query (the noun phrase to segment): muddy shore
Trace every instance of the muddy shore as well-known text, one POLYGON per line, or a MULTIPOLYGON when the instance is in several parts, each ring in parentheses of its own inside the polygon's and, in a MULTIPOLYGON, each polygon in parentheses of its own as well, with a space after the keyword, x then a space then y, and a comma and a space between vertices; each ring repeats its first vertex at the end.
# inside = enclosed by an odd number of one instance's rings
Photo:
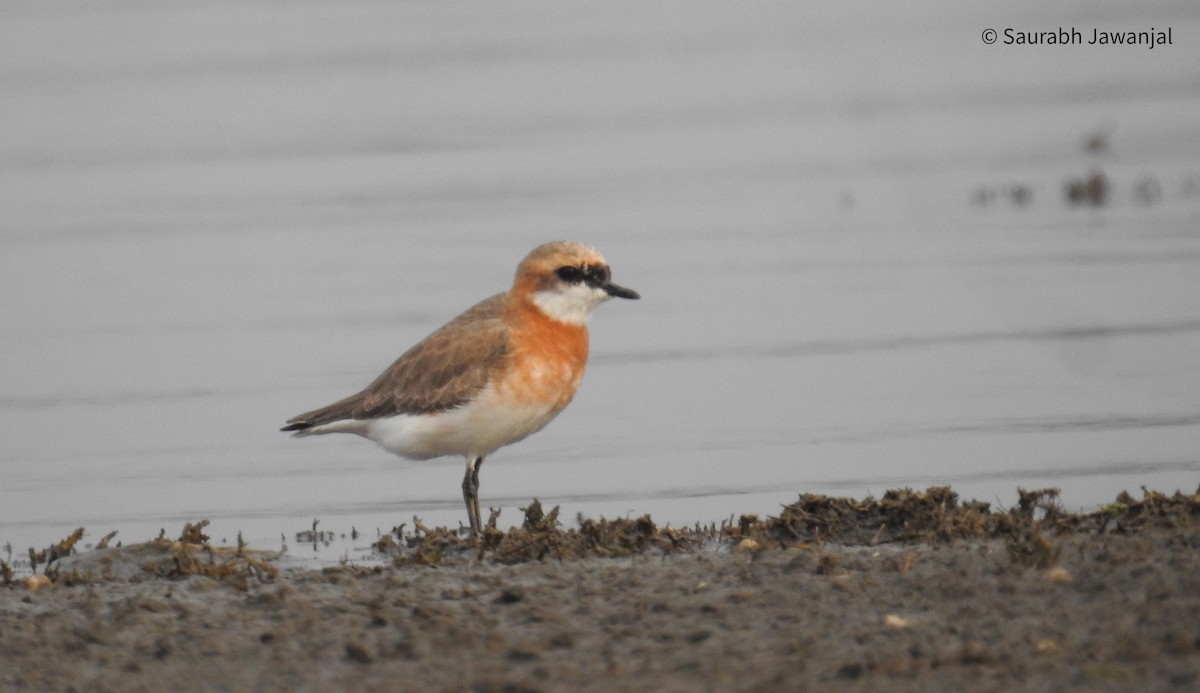
POLYGON ((639 690, 926 690, 970 687, 981 690, 1194 690, 1200 687, 1200 495, 1124 497, 1090 515, 1070 515, 1055 509, 1053 494, 1032 493, 1007 512, 960 501, 946 488, 860 501, 807 496, 776 518, 741 517, 737 523, 683 531, 657 528, 648 517, 563 530, 551 513, 528 513, 524 527, 490 534, 480 546, 445 530, 423 529, 383 541, 394 562, 376 568, 334 567, 319 571, 276 570, 262 553, 204 550, 202 526, 177 540, 86 552, 52 561, 38 590, 15 578, 0 591, 0 690, 69 691, 243 690, 468 691, 639 690))

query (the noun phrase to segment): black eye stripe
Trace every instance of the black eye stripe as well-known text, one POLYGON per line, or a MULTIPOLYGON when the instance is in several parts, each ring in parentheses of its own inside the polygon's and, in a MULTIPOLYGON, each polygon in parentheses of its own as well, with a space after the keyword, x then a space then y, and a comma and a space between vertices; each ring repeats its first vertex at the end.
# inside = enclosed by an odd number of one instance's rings
POLYGON ((596 286, 608 283, 610 276, 610 270, 604 265, 586 265, 581 267, 573 266, 564 266, 557 269, 555 273, 561 280, 572 283, 582 282, 596 286))
POLYGON ((585 277, 583 273, 579 268, 572 266, 564 266, 557 269, 555 273, 561 280, 574 283, 575 282, 583 281, 585 277))

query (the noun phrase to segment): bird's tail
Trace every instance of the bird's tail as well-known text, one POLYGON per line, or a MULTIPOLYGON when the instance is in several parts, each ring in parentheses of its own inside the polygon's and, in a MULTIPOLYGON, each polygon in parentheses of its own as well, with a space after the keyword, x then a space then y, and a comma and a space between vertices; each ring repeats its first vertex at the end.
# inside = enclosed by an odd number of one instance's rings
POLYGON ((313 434, 310 430, 315 426, 312 422, 298 422, 290 423, 286 426, 280 429, 281 432, 294 432, 292 437, 301 437, 313 434))

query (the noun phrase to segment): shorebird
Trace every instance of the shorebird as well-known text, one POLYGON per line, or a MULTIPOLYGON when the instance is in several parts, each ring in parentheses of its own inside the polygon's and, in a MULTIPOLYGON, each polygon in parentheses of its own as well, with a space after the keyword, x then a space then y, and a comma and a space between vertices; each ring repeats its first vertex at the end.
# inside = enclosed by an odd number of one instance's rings
POLYGON ((543 428, 570 403, 583 377, 588 353, 588 320, 594 308, 610 298, 639 299, 639 293, 612 283, 609 266, 596 249, 574 242, 552 242, 537 247, 519 263, 511 289, 479 302, 412 347, 360 393, 291 419, 281 431, 294 431, 295 437, 333 433, 356 433, 403 457, 418 460, 458 454, 467 458, 462 490, 472 534, 482 533, 478 496, 480 467, 486 456, 543 428))

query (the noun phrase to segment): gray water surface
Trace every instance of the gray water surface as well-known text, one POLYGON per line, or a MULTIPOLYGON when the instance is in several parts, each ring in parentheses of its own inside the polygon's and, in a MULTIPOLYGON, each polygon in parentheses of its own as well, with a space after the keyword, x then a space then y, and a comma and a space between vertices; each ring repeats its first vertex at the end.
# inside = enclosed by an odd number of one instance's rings
POLYGON ((215 538, 272 545, 309 526, 373 536, 417 515, 431 525, 463 522, 460 459, 406 463, 353 436, 294 441, 276 430, 289 417, 357 391, 411 344, 478 299, 506 288, 516 264, 537 243, 565 237, 595 244, 643 301, 605 304, 593 318, 591 367, 576 402, 546 430, 489 458, 482 472, 482 503, 503 508, 502 525, 519 522, 519 507, 535 496, 567 517, 650 513, 661 523, 714 522, 743 511, 769 515, 804 492, 863 496, 902 486, 954 485, 963 496, 1011 505, 1017 487, 1061 486, 1068 507, 1089 509, 1126 489, 1195 490, 1200 480, 1200 18, 1195 3, 1018 3, 1000 12, 933 3, 804 5, 793 3, 352 3, 5 3, 0 19, 0 542, 44 546, 79 526, 135 542, 207 517, 215 538), (1172 25, 1172 47, 985 46, 984 27, 1074 25, 1138 31, 1172 25), (1103 206, 1067 206, 1062 186, 1097 170, 1108 178, 1111 193, 1103 206), (1006 192, 1019 183, 1032 195, 1020 206, 1006 192), (1086 151, 1089 134, 1104 133, 1104 151, 1086 151))

